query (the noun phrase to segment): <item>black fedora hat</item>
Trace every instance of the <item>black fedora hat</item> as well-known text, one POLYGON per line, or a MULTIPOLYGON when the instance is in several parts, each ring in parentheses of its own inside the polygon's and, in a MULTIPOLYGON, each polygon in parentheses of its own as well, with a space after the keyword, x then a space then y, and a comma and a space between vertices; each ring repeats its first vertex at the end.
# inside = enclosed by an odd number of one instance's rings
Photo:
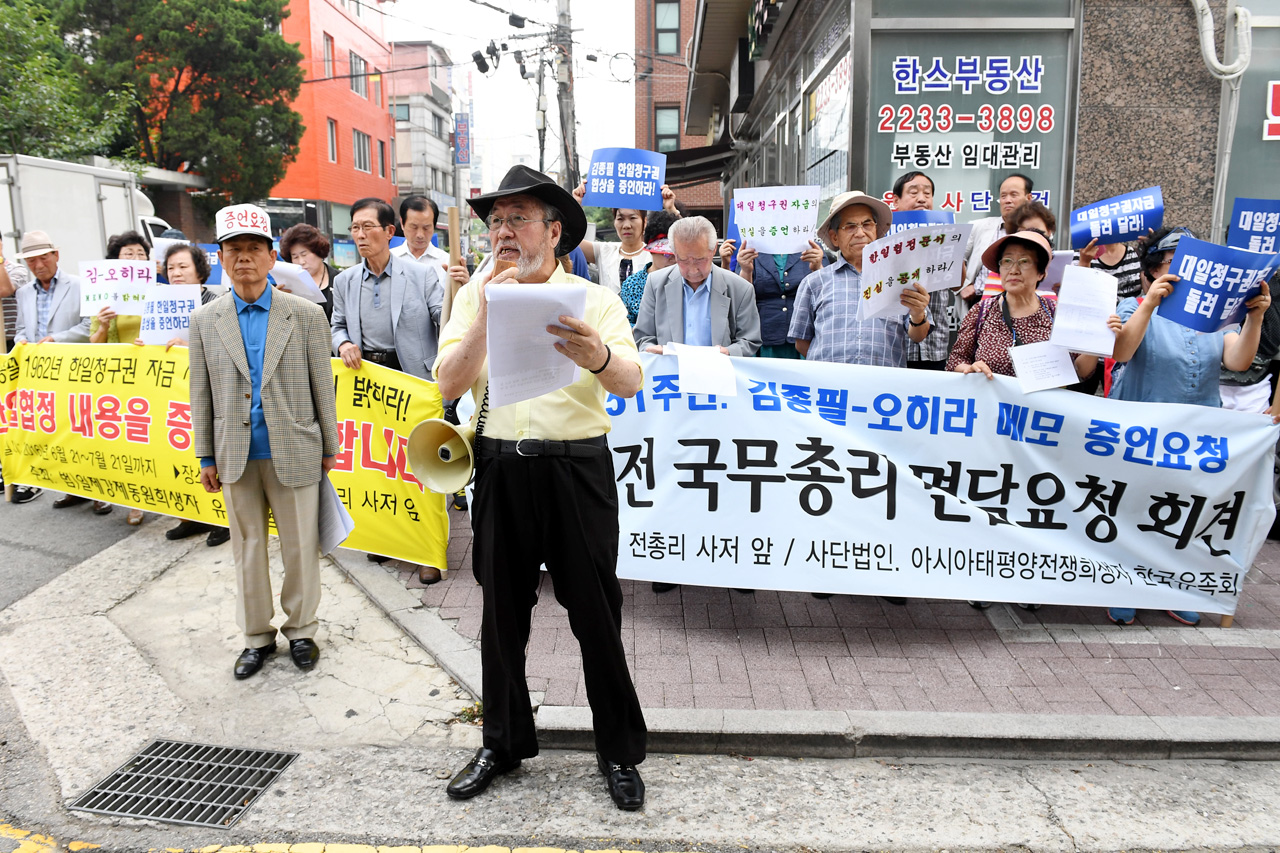
POLYGON ((488 217, 495 202, 499 199, 516 195, 530 195, 556 208, 562 215, 562 234, 555 251, 557 258, 566 255, 579 245, 586 233, 587 219, 581 206, 569 191, 555 184, 548 176, 523 165, 515 165, 507 172, 496 191, 468 199, 469 205, 482 220, 488 217))

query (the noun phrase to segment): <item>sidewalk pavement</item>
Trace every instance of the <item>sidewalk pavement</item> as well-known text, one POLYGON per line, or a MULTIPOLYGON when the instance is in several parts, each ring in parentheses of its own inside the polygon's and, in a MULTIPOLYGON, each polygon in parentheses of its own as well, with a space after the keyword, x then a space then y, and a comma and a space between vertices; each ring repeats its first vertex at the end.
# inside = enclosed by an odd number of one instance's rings
MULTIPOLYGON (((1161 611, 1141 611, 1135 626, 1115 627, 1100 608, 1046 606, 1036 612, 1001 603, 981 612, 963 602, 919 599, 897 607, 875 597, 838 596, 823 601, 804 593, 757 591, 753 594, 687 585, 656 595, 647 582, 623 581, 623 639, 655 751, 828 756, 902 755, 1007 758, 1074 756, 1280 758, 1280 584, 1280 543, 1267 542, 1248 578, 1233 628, 1219 628, 1219 616, 1206 614, 1200 628, 1182 627, 1161 611)), ((471 531, 467 514, 452 511, 447 579, 424 588, 406 564, 368 565, 347 551, 340 561, 354 581, 466 688, 478 696, 481 591, 470 573, 471 531)), ((527 670, 545 743, 550 746, 591 749, 590 720, 577 642, 545 576, 534 615, 527 670)))

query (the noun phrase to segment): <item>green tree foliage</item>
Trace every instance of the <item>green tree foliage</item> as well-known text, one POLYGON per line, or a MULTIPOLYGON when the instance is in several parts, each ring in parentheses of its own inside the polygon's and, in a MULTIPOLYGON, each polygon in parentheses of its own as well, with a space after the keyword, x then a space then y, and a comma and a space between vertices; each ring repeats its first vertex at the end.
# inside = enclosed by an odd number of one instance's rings
POLYGON ((91 153, 104 153, 126 121, 131 98, 126 86, 94 102, 86 97, 84 79, 72 66, 70 55, 47 9, 27 0, 0 0, 0 119, 0 152, 71 160, 91 153))
POLYGON ((137 93, 128 136, 130 154, 164 169, 188 168, 208 179, 215 203, 248 201, 267 197, 296 157, 303 130, 302 117, 289 106, 298 95, 302 81, 301 52, 279 34, 287 0, 63 0, 63 24, 93 92, 105 95, 130 87, 137 93))

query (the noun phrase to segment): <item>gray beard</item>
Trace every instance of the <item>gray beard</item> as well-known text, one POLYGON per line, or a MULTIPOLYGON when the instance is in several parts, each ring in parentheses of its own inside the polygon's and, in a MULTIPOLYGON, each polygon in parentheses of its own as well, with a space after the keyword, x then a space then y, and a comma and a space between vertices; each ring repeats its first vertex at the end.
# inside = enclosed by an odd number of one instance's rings
POLYGON ((517 262, 517 278, 521 281, 527 280, 530 276, 540 273, 545 263, 545 259, 547 251, 545 245, 534 258, 530 259, 526 258, 523 251, 520 258, 517 262))

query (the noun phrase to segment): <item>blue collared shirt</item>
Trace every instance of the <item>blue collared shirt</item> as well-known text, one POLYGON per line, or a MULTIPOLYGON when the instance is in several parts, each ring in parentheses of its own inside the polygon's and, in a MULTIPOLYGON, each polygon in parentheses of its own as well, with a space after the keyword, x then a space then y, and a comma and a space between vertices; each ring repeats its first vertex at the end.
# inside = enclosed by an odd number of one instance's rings
POLYGON ((47 291, 41 283, 37 280, 34 285, 36 289, 36 301, 37 341, 41 340, 48 335, 48 327, 53 297, 60 279, 60 269, 58 269, 52 278, 47 291))
POLYGON ((709 275, 697 289, 690 287, 687 283, 683 283, 684 344, 695 346, 712 346, 712 335, 710 315, 710 288, 711 276, 709 275))
MULTIPOLYGON (((268 285, 261 296, 254 302, 245 302, 233 288, 231 294, 235 305, 250 373, 251 385, 251 406, 250 410, 251 438, 248 459, 271 459, 271 452, 268 429, 266 424, 261 401, 262 375, 269 313, 271 307, 273 287, 268 285)), ((201 461, 202 467, 207 467, 215 463, 214 457, 204 457, 201 461)))
MULTIPOLYGON (((1131 360, 1117 367, 1110 398, 1133 401, 1179 403, 1217 407, 1221 406, 1219 379, 1221 373, 1226 331, 1201 333, 1173 321, 1157 313, 1152 315, 1142 341, 1131 360)), ((1139 299, 1131 297, 1121 301, 1115 313, 1126 323, 1139 307, 1139 299)), ((1238 331, 1238 327, 1229 327, 1229 331, 1238 331)))

